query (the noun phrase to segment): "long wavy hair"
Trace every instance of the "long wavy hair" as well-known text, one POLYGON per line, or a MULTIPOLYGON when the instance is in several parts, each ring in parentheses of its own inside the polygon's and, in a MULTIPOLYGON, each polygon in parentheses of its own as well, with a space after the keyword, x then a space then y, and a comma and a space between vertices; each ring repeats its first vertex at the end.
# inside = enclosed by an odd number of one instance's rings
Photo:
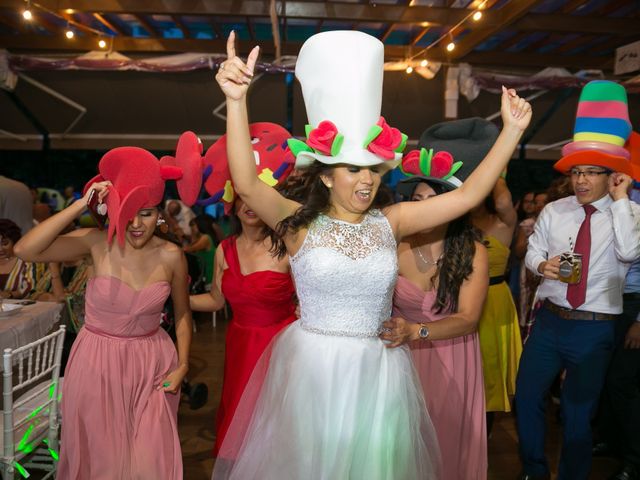
MULTIPOLYGON (((482 233, 471 224, 467 214, 450 222, 447 227, 444 240, 443 254, 437 263, 435 272, 431 279, 432 284, 437 285, 436 300, 431 310, 439 314, 445 312, 456 312, 459 305, 459 295, 462 284, 473 273, 473 261, 476 250, 476 242, 482 242, 482 233)), ((439 195, 448 191, 444 186, 436 183, 425 182, 439 195)))
MULTIPOLYGON (((301 207, 293 214, 280 221, 271 235, 272 245, 272 251, 277 258, 282 258, 287 252, 284 237, 289 233, 294 233, 306 227, 322 213, 327 213, 330 207, 330 191, 321 180, 321 175, 330 175, 333 169, 342 165, 328 165, 316 161, 298 175, 291 176, 278 188, 285 197, 302 203, 301 207)), ((381 208, 388 205, 391 197, 386 189, 382 185, 377 191, 370 208, 381 208)))

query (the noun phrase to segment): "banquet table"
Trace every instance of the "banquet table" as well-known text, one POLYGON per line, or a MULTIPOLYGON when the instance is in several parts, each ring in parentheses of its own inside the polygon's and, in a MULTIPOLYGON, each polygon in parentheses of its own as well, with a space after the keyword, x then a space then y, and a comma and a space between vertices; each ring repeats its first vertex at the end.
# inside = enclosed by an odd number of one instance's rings
MULTIPOLYGON (((16 348, 34 341, 48 334, 59 321, 61 312, 64 304, 52 302, 37 302, 31 305, 25 305, 17 312, 11 315, 5 316, 0 316, 0 355, 7 348, 16 348)), ((13 302, 10 300, 5 300, 6 303, 19 303, 19 301, 13 302)), ((2 365, 0 361, 0 372, 2 369, 2 365)))

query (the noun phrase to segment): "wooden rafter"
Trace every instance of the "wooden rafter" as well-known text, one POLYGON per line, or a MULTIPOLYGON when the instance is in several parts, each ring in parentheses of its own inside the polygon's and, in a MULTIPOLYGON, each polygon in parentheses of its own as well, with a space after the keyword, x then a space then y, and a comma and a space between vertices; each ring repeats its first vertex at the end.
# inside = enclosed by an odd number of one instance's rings
POLYGON ((8 16, 10 15, 2 14, 0 17, 0 22, 15 31, 22 34, 27 33, 29 29, 28 28, 26 23, 14 18, 14 15, 8 16))
POLYGON ((156 27, 152 25, 151 21, 143 15, 136 14, 134 16, 138 22, 142 25, 145 30, 149 33, 150 37, 155 38, 161 36, 158 31, 156 27))
POLYGON ((600 37, 593 35, 581 35, 574 39, 569 41, 555 49, 550 52, 561 54, 564 54, 572 51, 591 42, 600 37))
POLYGON ((248 33, 249 31, 250 39, 253 41, 255 41, 255 32, 253 24, 250 17, 246 17, 246 22, 248 33))
POLYGON ((183 21, 182 20, 180 16, 175 15, 171 15, 171 18, 181 32, 182 32, 183 38, 190 38, 190 33, 187 27, 183 21))
POLYGON ((417 45, 418 42, 427 34, 430 29, 430 27, 425 27, 411 40, 410 45, 413 46, 417 45))
POLYGON ((380 41, 384 43, 390 35, 394 29, 395 28, 395 24, 390 24, 383 32, 381 36, 380 37, 380 41))
POLYGON ((635 38, 627 39, 622 39, 619 37, 615 37, 608 40, 594 47, 591 53, 596 55, 601 54, 607 51, 626 45, 635 41, 640 40, 640 33, 636 32, 635 38))
POLYGON ((569 15, 547 14, 527 14, 514 24, 514 28, 518 30, 529 31, 542 31, 572 33, 607 34, 615 33, 620 36, 631 36, 640 30, 640 19, 632 17, 615 18, 589 15, 575 16, 569 15))
POLYGON ((553 43, 560 40, 564 37, 564 34, 546 34, 539 39, 526 46, 521 52, 526 53, 537 52, 541 48, 546 45, 553 43))
POLYGON ((586 0, 571 0, 561 7, 561 12, 566 14, 571 13, 578 9, 580 7, 588 1, 586 0))
POLYGON ((500 50, 505 51, 521 42, 533 33, 529 32, 519 32, 514 35, 510 38, 500 44, 499 47, 500 50))
MULTIPOLYGON (((596 57, 584 55, 572 56, 534 53, 525 55, 500 51, 501 52, 473 52, 463 58, 465 62, 481 65, 494 65, 536 68, 548 66, 563 66, 569 68, 587 68, 612 69, 613 57, 596 57)), ((180 39, 154 38, 137 38, 120 36, 113 39, 113 49, 120 52, 144 52, 151 53, 182 52, 225 53, 226 44, 224 40, 180 39)), ((0 37, 0 47, 13 51, 40 51, 44 49, 62 51, 86 51, 95 49, 95 40, 89 37, 78 37, 71 43, 61 36, 47 37, 36 35, 8 35, 0 37)), ((269 56, 275 53, 273 41, 238 41, 238 51, 246 54, 255 44, 259 45, 263 54, 269 56)), ((406 58, 406 46, 385 45, 385 56, 387 60, 397 60, 406 58)), ((301 42, 282 42, 282 55, 297 55, 302 44, 301 42)), ((447 57, 437 50, 430 50, 429 59, 433 61, 445 61, 447 57)))
POLYGON ((526 14, 532 8, 543 0, 518 0, 509 3, 498 11, 502 18, 501 24, 496 26, 484 26, 481 28, 475 28, 460 41, 453 52, 451 52, 451 58, 458 59, 463 57, 473 50, 478 45, 491 36, 497 33, 526 14))
POLYGON ((100 13, 94 13, 93 15, 95 19, 108 29, 110 30, 118 35, 126 35, 126 32, 114 22, 111 22, 100 13))
POLYGON ((46 18, 46 14, 42 12, 34 10, 32 13, 33 17, 31 21, 50 33, 57 34, 61 32, 61 28, 57 25, 53 23, 46 18))
POLYGON ((95 34, 94 30, 90 27, 86 25, 78 18, 73 14, 68 13, 63 11, 64 12, 60 12, 61 16, 69 22, 72 27, 92 35, 96 35, 95 34))
POLYGON ((209 23, 213 30, 217 39, 223 39, 225 38, 224 33, 217 22, 213 19, 211 19, 209 23))

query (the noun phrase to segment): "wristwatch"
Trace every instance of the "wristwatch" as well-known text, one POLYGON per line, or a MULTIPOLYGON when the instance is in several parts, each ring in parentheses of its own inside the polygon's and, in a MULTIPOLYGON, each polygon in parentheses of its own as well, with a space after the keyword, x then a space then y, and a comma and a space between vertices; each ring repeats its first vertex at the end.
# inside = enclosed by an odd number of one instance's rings
POLYGON ((420 328, 418 332, 419 338, 422 340, 426 340, 429 336, 429 330, 426 324, 420 324, 420 328))

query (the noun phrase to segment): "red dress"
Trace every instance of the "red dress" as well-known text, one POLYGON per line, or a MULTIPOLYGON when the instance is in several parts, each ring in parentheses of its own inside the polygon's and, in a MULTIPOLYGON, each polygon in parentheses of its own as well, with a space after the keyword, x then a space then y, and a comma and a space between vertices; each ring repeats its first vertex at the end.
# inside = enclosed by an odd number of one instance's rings
POLYGON ((275 335, 286 326, 295 320, 294 286, 290 274, 266 270, 244 275, 241 272, 236 245, 236 237, 229 237, 219 244, 223 251, 228 268, 224 270, 222 278, 222 293, 232 309, 233 317, 227 330, 225 356, 224 377, 221 400, 217 416, 217 429, 214 456, 218 452, 246 385, 257 362, 275 335))

